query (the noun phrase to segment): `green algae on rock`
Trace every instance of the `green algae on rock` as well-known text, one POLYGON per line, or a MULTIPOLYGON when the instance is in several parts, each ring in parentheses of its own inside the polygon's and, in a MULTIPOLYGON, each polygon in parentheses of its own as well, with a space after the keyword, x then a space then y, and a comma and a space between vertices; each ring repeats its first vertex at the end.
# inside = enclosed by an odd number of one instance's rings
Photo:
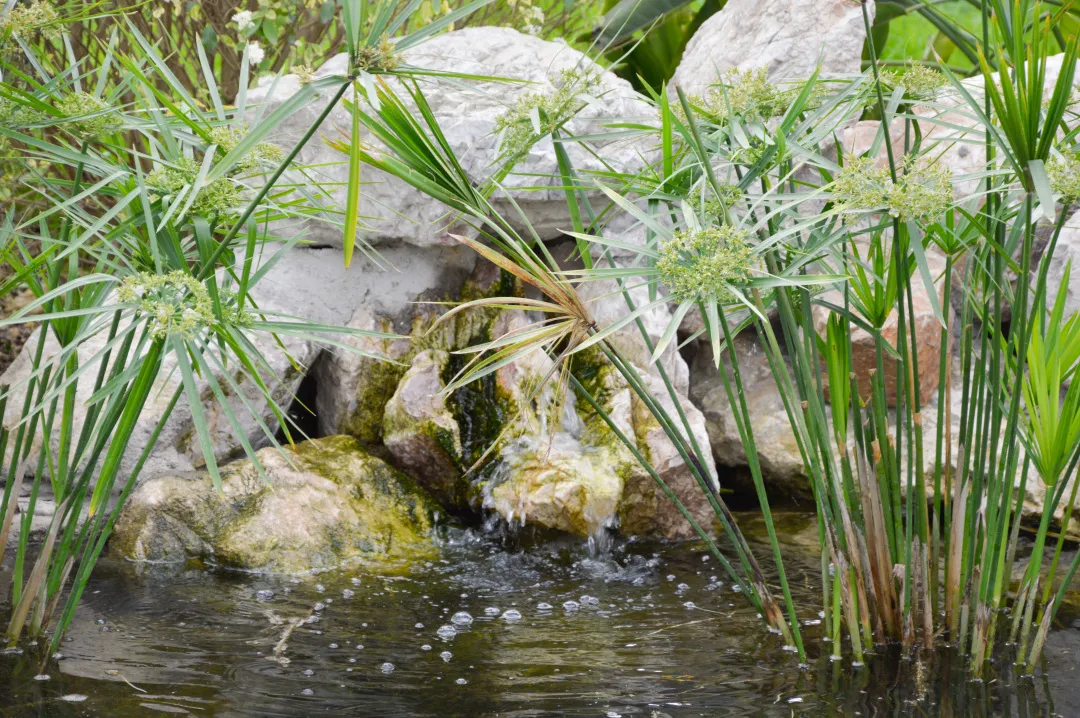
POLYGON ((304 442, 280 452, 272 447, 257 452, 270 483, 265 482, 250 460, 230 464, 222 471, 222 494, 216 492, 206 474, 195 478, 161 477, 144 482, 130 497, 116 526, 110 551, 134 561, 171 562, 200 558, 241 569, 289 574, 334 568, 361 561, 403 560, 433 556, 434 546, 431 540, 439 512, 438 504, 410 478, 368 453, 354 437, 335 436, 304 442))

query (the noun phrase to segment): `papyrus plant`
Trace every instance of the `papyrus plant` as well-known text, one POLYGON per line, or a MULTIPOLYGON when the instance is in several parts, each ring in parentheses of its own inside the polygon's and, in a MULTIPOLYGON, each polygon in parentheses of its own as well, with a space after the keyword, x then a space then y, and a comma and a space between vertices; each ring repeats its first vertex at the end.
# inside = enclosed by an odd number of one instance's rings
POLYGON ((703 475, 698 482, 739 559, 725 565, 774 627, 803 655, 799 625, 769 514, 768 477, 762 473, 733 337, 743 327, 752 327, 767 357, 803 462, 819 521, 824 631, 838 660, 848 651, 857 664, 873 647, 897 641, 910 650, 952 644, 968 655, 978 675, 997 644, 1019 639, 1019 659, 1032 670, 1076 562, 1061 581, 1041 564, 1042 547, 1078 457, 1074 390, 1063 388, 1075 367, 1070 348, 1075 321, 1063 316, 1062 299, 1047 310, 1047 269, 1077 189, 1065 167, 1075 160, 1075 115, 1070 111, 1077 42, 1054 40, 1060 7, 1015 0, 984 7, 983 62, 977 83, 922 69, 908 73, 882 70, 870 43, 870 69, 858 76, 769 88, 753 72, 727 75, 703 97, 658 95, 655 127, 612 127, 610 137, 652 136, 660 158, 638 174, 581 176, 569 163, 563 145, 576 139, 562 126, 551 129, 572 226, 586 269, 561 271, 537 237, 517 234, 463 174, 415 87, 406 104, 384 88, 356 113, 383 140, 387 150, 361 159, 411 183, 470 220, 483 243, 469 240, 478 252, 542 291, 537 305, 507 298, 502 305, 540 313, 546 319, 492 342, 457 381, 472 379, 528 351, 545 351, 558 360, 597 345, 656 417, 690 466, 699 469, 701 452, 681 417, 670 417, 648 393, 636 369, 605 340, 655 305, 670 304, 673 319, 658 343, 641 331, 656 363, 689 312, 699 311, 731 404, 769 532, 787 616, 760 579, 762 572, 712 483, 703 475), (623 290, 646 285, 652 301, 642 308, 628 299, 628 317, 609 327, 596 326, 571 291, 582 282, 615 279, 623 290), (1023 502, 1028 481, 1041 481, 1048 489, 1034 554, 1015 595, 1008 579, 1018 555, 1023 502), (921 385, 914 288, 922 290, 938 325, 941 346, 936 396, 921 385), (834 152, 846 125, 866 112, 883 120, 877 137, 859 158, 834 152), (961 175, 946 167, 944 153, 959 146, 986 151, 986 167, 961 175), (853 374, 851 333, 857 326, 873 338, 874 368, 866 375, 853 374), (605 232, 606 219, 617 213, 630 214, 645 240, 605 232), (1035 224, 1048 216, 1053 223, 1049 248, 1036 268, 1033 258, 1035 224), (600 189, 612 203, 599 217, 583 194, 600 189), (953 388, 960 393, 960 425, 953 427, 953 388), (923 435, 928 413, 938 416, 934 434, 923 435), (998 630, 1003 614, 1012 610, 1012 631, 998 630), (615 263, 611 249, 632 257, 615 263))
MULTIPOLYGON (((294 399, 255 341, 261 333, 287 354, 284 339, 292 337, 354 351, 341 335, 391 336, 328 326, 261 308, 251 291, 303 236, 274 237, 273 221, 319 211, 296 186, 279 182, 299 153, 350 87, 366 85, 378 72, 423 72, 397 62, 398 53, 487 1, 478 0, 392 44, 387 39, 420 4, 350 0, 343 4, 351 74, 314 79, 274 110, 247 107, 248 63, 245 55, 236 105, 224 104, 208 57, 197 47, 209 108, 196 100, 169 68, 158 48, 132 25, 122 26, 93 51, 104 63, 93 68, 74 56, 55 72, 23 41, 20 62, 4 62, 0 91, 0 142, 25 167, 27 202, 17 202, 0 222, 0 250, 12 271, 0 291, 29 286, 36 300, 0 324, 39 322, 26 380, 0 393, 0 401, 19 411, 0 433, 0 459, 6 480, 0 510, 0 546, 13 531, 18 536, 12 583, 12 612, 5 635, 13 646, 27 628, 33 636, 52 630, 51 649, 56 650, 119 512, 174 408, 184 400, 211 480, 220 487, 220 472, 202 395, 207 393, 248 458, 261 468, 254 450, 261 443, 278 444, 278 427, 290 443, 297 432, 280 402, 294 399), (321 114, 292 147, 281 148, 268 141, 280 124, 305 104, 330 97, 321 114), (31 521, 43 482, 49 482, 57 507, 42 545, 31 563, 31 521), (154 404, 160 418, 133 465, 124 460, 146 405, 154 404), (158 396, 163 380, 179 376, 179 386, 170 396, 158 396), (29 505, 17 519, 15 507, 26 480, 29 505)), ((350 197, 358 185, 358 175, 350 182, 350 197)))

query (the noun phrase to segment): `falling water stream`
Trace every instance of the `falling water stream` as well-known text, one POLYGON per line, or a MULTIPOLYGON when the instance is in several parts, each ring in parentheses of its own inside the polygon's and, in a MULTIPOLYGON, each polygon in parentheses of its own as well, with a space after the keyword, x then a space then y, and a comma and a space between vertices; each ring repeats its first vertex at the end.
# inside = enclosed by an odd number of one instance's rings
MULTIPOLYGON (((0 716, 459 716, 830 716, 835 715, 1080 716, 1080 687, 1075 679, 1080 640, 1073 611, 1050 637, 1047 678, 1019 679, 1004 658, 985 682, 968 681, 957 658, 945 651, 930 663, 885 654, 862 667, 830 662, 816 614, 804 615, 812 662, 801 668, 698 545, 615 540, 602 551, 574 540, 507 532, 504 528, 455 530, 445 537, 440 559, 407 567, 368 567, 291 579, 188 566, 140 567, 108 559, 101 563, 58 659, 48 661, 41 675, 34 645, 0 657, 0 716)), ((799 604, 810 607, 818 597, 812 516, 784 515, 785 556, 799 604)), ((740 519, 754 536, 756 523, 748 516, 740 519)))

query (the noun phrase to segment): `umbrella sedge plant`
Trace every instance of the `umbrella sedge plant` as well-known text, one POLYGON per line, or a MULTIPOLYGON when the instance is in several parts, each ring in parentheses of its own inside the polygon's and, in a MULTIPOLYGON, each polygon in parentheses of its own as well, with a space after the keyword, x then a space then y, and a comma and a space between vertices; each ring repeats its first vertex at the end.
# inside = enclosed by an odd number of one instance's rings
MULTIPOLYGON (((448 391, 529 353, 542 350, 557 360, 552 374, 597 408, 573 374, 572 355, 596 347, 627 381, 693 470, 736 559, 724 563, 771 626, 805 656, 794 605, 769 507, 768 476, 763 473, 734 340, 742 330, 756 333, 780 394, 819 518, 823 628, 833 656, 861 662, 877 647, 896 642, 910 652, 950 644, 970 658, 971 672, 980 676, 998 646, 1014 642, 1019 663, 1033 671, 1078 562, 1062 566, 1062 549, 1075 495, 1073 475, 1080 454, 1075 349, 1076 319, 1066 315, 1064 294, 1050 296, 1046 279, 1059 237, 1077 199, 1076 113, 1071 105, 1077 41, 1056 38, 1062 5, 1014 0, 983 8, 982 63, 974 80, 926 68, 882 69, 870 41, 870 69, 857 76, 774 86, 759 72, 729 72, 702 96, 658 92, 656 123, 611 123, 610 138, 650 137, 656 157, 637 173, 577 172, 564 148, 601 137, 574 138, 565 118, 532 138, 552 140, 569 208, 567 234, 576 240, 585 269, 563 270, 521 217, 502 218, 489 200, 498 182, 476 183, 463 173, 416 84, 400 97, 385 83, 354 107, 354 118, 382 143, 383 149, 362 148, 360 159, 429 193, 471 224, 476 236, 461 241, 541 293, 542 299, 495 298, 482 301, 542 317, 534 324, 470 350, 476 355, 448 391), (759 564, 712 483, 681 411, 673 417, 645 386, 643 370, 658 371, 676 407, 682 404, 658 359, 675 341, 685 316, 700 311, 704 326, 691 339, 708 343, 725 388, 766 524, 781 600, 776 599, 759 564), (614 280, 628 303, 627 317, 609 326, 597 326, 576 290, 585 282, 614 280), (629 325, 638 325, 655 364, 636 368, 607 339, 629 325), (1047 496, 1030 550, 1019 538, 1027 487, 1038 480, 1047 496), (875 138, 855 156, 843 130, 865 113, 881 119, 875 138), (641 314, 663 304, 671 307, 671 321, 659 341, 645 333, 641 314), (984 151, 985 165, 961 172, 948 167, 949 152, 984 151), (635 239, 605 231, 611 217, 623 214, 642 231, 635 239), (1040 259, 1033 252, 1036 224, 1046 221, 1051 239, 1040 259), (1048 544, 1055 515, 1066 522, 1052 550, 1048 544), (853 331, 869 336, 857 363, 853 331), (630 289, 649 289, 649 303, 634 303, 630 289), (1019 585, 1011 580, 1013 565, 1027 559, 1019 585), (594 208, 598 194, 610 200, 603 212, 594 208)), ((719 551, 706 526, 694 526, 713 551, 719 551)))
MULTIPOLYGON (((209 418, 203 408, 206 396, 245 454, 266 478, 254 450, 261 444, 279 448, 278 427, 290 445, 298 431, 283 407, 295 399, 260 347, 283 351, 296 371, 305 370, 287 351, 286 339, 307 341, 363 353, 341 338, 347 335, 389 338, 393 335, 321 324, 261 307, 252 290, 303 236, 280 239, 272 231, 274 221, 321 212, 309 194, 280 181, 287 171, 306 172, 293 161, 347 91, 383 71, 401 76, 426 71, 402 63, 398 54, 490 0, 477 0, 391 43, 386 39, 407 21, 421 4, 349 0, 343 4, 351 74, 314 79, 272 111, 246 105, 247 56, 235 105, 224 104, 209 62, 197 42, 210 107, 198 103, 170 71, 158 48, 129 23, 90 49, 105 62, 92 69, 68 50, 68 65, 54 69, 51 59, 20 40, 21 57, 0 62, 0 143, 25 165, 25 194, 40 200, 15 205, 0 221, 0 252, 11 271, 0 292, 28 286, 35 299, 0 324, 37 323, 26 353, 30 365, 25 379, 0 391, 0 413, 7 412, 0 438, 0 463, 5 481, 0 508, 0 545, 16 537, 6 641, 13 647, 26 632, 35 638, 50 632, 50 650, 57 649, 120 511, 169 418, 181 403, 190 413, 198 446, 214 485, 222 485, 209 418), (324 110, 293 147, 283 149, 269 142, 275 130, 304 104, 330 96, 324 110), (33 515, 47 485, 57 506, 36 554, 30 544, 33 515), (158 418, 140 455, 131 457, 132 438, 149 430, 138 422, 149 413, 158 418), (25 494, 29 504, 17 514, 19 498, 25 494), (118 51, 120 46, 138 49, 136 55, 118 51)), ((359 176, 350 176, 350 198, 357 192, 359 176)), ((360 243, 361 252, 378 262, 370 247, 360 243)))

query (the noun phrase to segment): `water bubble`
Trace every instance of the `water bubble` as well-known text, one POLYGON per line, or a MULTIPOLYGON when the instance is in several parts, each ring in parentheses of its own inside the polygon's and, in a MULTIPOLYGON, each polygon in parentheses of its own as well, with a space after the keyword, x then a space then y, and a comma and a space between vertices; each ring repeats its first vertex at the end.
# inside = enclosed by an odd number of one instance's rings
POLYGON ((314 675, 314 671, 310 669, 307 669, 302 672, 304 676, 309 676, 309 677, 314 675))
POLYGON ((355 645, 355 649, 358 650, 362 650, 364 649, 364 645, 359 643, 355 645))
POLYGON ((353 585, 360 585, 361 583, 361 579, 357 577, 352 577, 350 580, 353 585))
POLYGON ((549 611, 553 609, 552 605, 546 602, 541 602, 537 604, 536 608, 541 611, 549 611))
POLYGON ((598 598, 587 595, 580 596, 580 601, 581 605, 586 606, 596 606, 600 602, 598 598))
POLYGON ((381 672, 385 674, 392 673, 395 669, 395 665, 389 662, 384 662, 380 667, 381 672))
POLYGON ((459 678, 457 679, 456 679, 455 683, 459 685, 466 685, 468 681, 464 678, 459 678))
POLYGON ((449 651, 444 651, 439 654, 441 659, 448 663, 452 657, 452 653, 449 651))
POLYGON ((488 607, 484 610, 485 615, 491 616, 495 616, 500 613, 500 609, 496 607, 488 607))
POLYGON ((59 700, 67 702, 76 703, 83 702, 87 700, 88 696, 81 694, 67 694, 60 697, 59 700))
POLYGON ((693 601, 688 601, 683 604, 685 608, 686 608, 691 610, 696 609, 696 605, 693 601))
POLYGON ((420 622, 417 622, 414 626, 414 628, 418 629, 422 629, 424 628, 424 624, 420 622))
POLYGON ((448 640, 454 638, 458 631, 451 625, 443 625, 437 630, 437 634, 441 639, 448 640))
POLYGON ((690 589, 689 585, 685 583, 680 583, 677 587, 678 592, 679 591, 685 591, 690 589))
POLYGON ((105 620, 103 619, 97 619, 96 623, 99 625, 103 625, 105 624, 105 620))
POLYGON ((422 651, 431 651, 433 647, 429 644, 424 644, 420 647, 422 651))
POLYGON ((314 695, 314 694, 313 690, 309 688, 306 688, 301 691, 301 695, 308 696, 310 696, 314 695))
POLYGON ((356 663, 357 661, 358 660, 354 657, 350 657, 348 660, 349 663, 356 663))
POLYGON ((321 584, 316 584, 315 587, 315 591, 321 593, 325 591, 325 586, 321 584))
POLYGON ((514 609, 510 609, 503 612, 501 617, 505 620, 510 621, 516 621, 522 619, 522 614, 518 610, 514 609))
POLYGON ((339 644, 335 643, 330 643, 329 646, 330 649, 335 649, 339 648, 339 644))
POLYGON ((352 598, 355 594, 353 590, 349 589, 343 589, 342 594, 343 598, 348 599, 352 598))
POLYGON ((606 718, 621 718, 621 714, 615 711, 608 711, 606 714, 606 718))
POLYGON ((666 576, 666 580, 670 582, 670 581, 674 581, 676 579, 676 575, 670 574, 666 576))
POLYGON ((268 601, 273 598, 275 594, 272 590, 264 589, 256 592, 255 596, 257 601, 263 602, 268 601))
POLYGON ((327 604, 323 602, 318 602, 314 604, 313 611, 320 612, 326 609, 327 604))
POLYGON ((50 675, 42 673, 34 676, 34 680, 39 681, 46 681, 51 679, 50 675))
POLYGON ((793 697, 786 700, 790 704, 798 703, 802 703, 804 699, 801 697, 793 697))
POLYGON ((642 577, 633 578, 632 585, 639 586, 644 584, 646 580, 642 577))
POLYGON ((577 601, 571 600, 567 600, 562 604, 564 609, 569 612, 577 611, 580 607, 580 605, 577 601))
POLYGON ((474 621, 473 617, 467 611, 459 611, 452 616, 451 621, 454 625, 468 626, 474 621))

